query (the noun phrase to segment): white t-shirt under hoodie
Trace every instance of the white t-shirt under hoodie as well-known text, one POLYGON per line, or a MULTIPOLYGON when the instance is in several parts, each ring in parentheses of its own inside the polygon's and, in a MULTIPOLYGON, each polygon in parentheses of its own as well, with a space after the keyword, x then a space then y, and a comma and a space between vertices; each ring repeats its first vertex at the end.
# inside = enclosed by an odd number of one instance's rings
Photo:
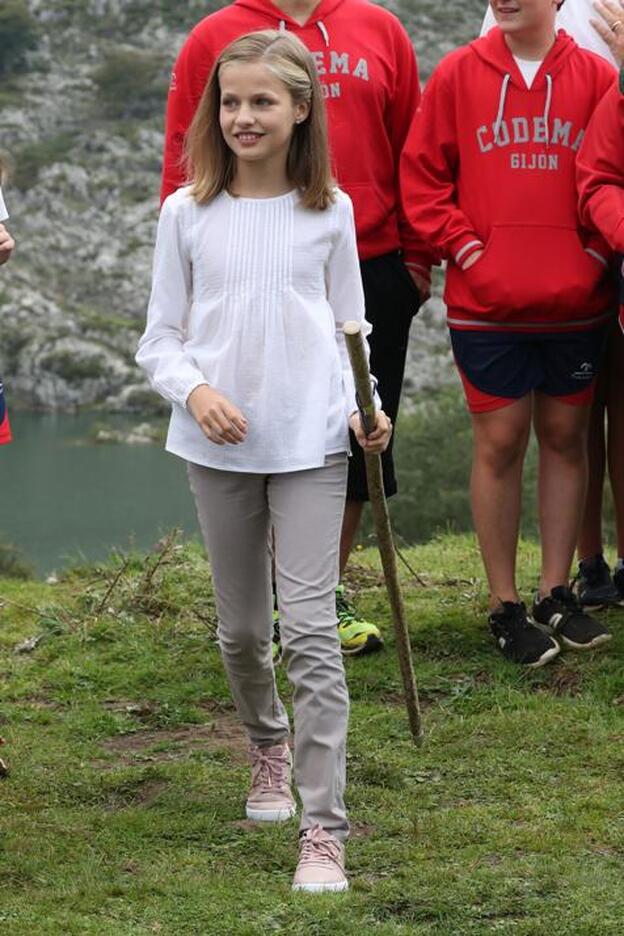
MULTIPOLYGON (((304 208, 296 191, 273 198, 238 198, 223 192, 207 205, 198 205, 185 187, 165 199, 159 222, 146 330, 140 340, 136 361, 146 370, 155 389, 173 404, 166 450, 196 464, 223 470, 269 474, 323 466, 326 455, 348 451, 348 414, 356 409, 354 386, 342 329, 345 320, 364 321, 364 299, 357 253, 352 205, 348 196, 337 190, 335 203, 322 212, 304 208), (206 382, 238 406, 248 421, 247 438, 241 444, 219 446, 209 441, 185 406, 192 389, 206 382)), ((364 333, 369 334, 372 327, 365 322, 364 333)))

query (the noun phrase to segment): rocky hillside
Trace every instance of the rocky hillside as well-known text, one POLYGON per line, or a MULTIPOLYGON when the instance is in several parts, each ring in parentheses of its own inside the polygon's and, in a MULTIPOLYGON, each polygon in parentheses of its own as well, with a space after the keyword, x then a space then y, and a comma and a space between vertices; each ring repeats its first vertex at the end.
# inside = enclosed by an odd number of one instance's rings
MULTIPOLYGON (((98 405, 109 409, 148 408, 156 403, 132 360, 145 312, 156 219, 167 74, 189 26, 224 3, 174 0, 3 0, 0 10, 0 43, 10 29, 24 46, 22 61, 0 60, 0 150, 12 160, 13 172, 5 193, 12 216, 11 226, 19 245, 14 261, 0 272, 0 308, 2 316, 0 371, 9 387, 12 403, 31 408, 65 409, 81 405, 98 405)), ((425 78, 441 55, 476 33, 484 5, 483 0, 463 0, 460 5, 443 6, 438 0, 391 0, 386 4, 401 17, 412 36, 425 78)), ((407 389, 414 390, 449 378, 446 343, 441 326, 441 302, 433 299, 414 328, 407 389)))

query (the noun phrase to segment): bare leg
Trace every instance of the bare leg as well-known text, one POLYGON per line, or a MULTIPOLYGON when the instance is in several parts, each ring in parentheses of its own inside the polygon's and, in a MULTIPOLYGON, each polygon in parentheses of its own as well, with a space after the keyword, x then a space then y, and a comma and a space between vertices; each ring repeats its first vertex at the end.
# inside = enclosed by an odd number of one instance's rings
POLYGON ((542 549, 542 573, 540 583, 540 596, 549 595, 552 588, 568 583, 570 568, 578 535, 587 486, 587 435, 590 407, 572 406, 537 392, 535 396, 534 424, 539 446, 539 520, 542 549))
POLYGON ((340 576, 341 578, 346 567, 361 520, 364 506, 364 502, 352 500, 347 500, 345 507, 341 534, 340 549, 340 576))
POLYGON ((521 507, 521 485, 523 464, 531 426, 531 397, 527 396, 507 407, 487 413, 472 414, 473 436, 473 462, 471 478, 471 496, 474 521, 489 585, 491 607, 495 607, 502 601, 518 601, 515 579, 515 566, 521 507))
MULTIPOLYGON (((584 508, 582 515, 577 548, 579 560, 587 559, 601 553, 603 548, 602 533, 602 508, 606 461, 605 428, 605 393, 609 376, 603 372, 599 380, 594 401, 591 408, 588 435, 588 482, 584 508)), ((624 422, 622 435, 624 440, 624 422)), ((604 369, 608 367, 607 361, 604 369)))
POLYGON ((607 364, 608 461, 611 487, 615 508, 618 557, 624 557, 624 389, 624 336, 617 326, 609 339, 609 356, 607 364))

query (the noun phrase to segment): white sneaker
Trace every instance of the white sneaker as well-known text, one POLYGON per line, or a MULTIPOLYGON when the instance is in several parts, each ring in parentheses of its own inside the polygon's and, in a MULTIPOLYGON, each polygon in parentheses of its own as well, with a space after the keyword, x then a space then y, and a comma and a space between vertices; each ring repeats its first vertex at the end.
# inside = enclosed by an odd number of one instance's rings
POLYGON ((249 756, 252 768, 252 778, 251 787, 246 804, 246 814, 248 819, 261 822, 275 822, 286 821, 296 814, 296 806, 291 790, 292 757, 288 745, 285 743, 266 748, 249 745, 249 756))
POLYGON ((293 890, 318 893, 323 892, 337 892, 346 891, 349 885, 345 873, 345 849, 343 843, 318 824, 303 833, 300 840, 300 856, 293 882, 293 890))

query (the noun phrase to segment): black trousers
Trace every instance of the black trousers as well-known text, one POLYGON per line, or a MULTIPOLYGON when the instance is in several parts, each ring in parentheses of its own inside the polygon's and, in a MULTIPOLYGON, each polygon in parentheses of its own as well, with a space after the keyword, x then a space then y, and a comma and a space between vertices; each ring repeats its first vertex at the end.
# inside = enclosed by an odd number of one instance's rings
MULTIPOLYGON (((360 262, 365 297, 366 317, 374 329, 369 337, 371 372, 378 381, 378 390, 384 411, 395 425, 398 413, 411 323, 421 303, 420 295, 398 251, 360 262)), ((368 495, 363 452, 352 433, 351 440, 352 456, 349 461, 347 500, 368 501, 368 495)), ((389 447, 381 457, 385 492, 388 497, 398 492, 392 452, 394 432, 389 447)))

